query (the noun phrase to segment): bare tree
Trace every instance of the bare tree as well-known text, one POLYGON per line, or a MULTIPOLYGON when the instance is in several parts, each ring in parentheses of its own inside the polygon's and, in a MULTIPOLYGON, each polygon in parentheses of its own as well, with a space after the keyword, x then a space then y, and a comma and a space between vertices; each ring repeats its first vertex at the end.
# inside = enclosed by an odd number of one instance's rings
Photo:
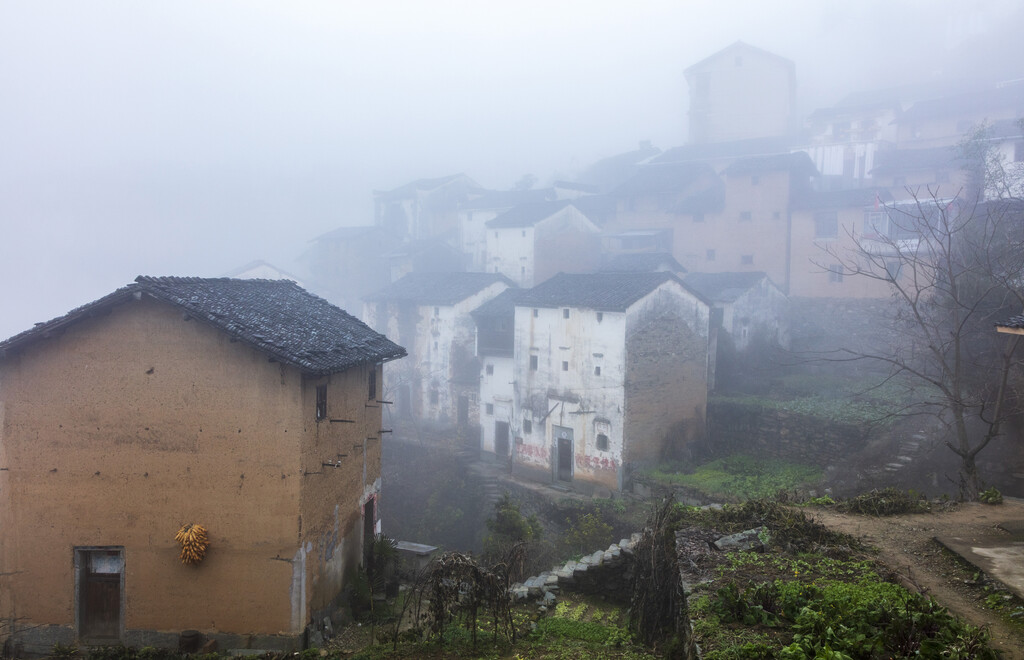
POLYGON ((1024 253, 1021 233, 1024 216, 1019 200, 998 197, 984 201, 982 191, 942 198, 935 188, 911 191, 911 201, 888 205, 867 217, 862 233, 847 232, 850 242, 826 249, 832 262, 840 265, 846 275, 874 280, 889 286, 897 311, 893 320, 896 340, 890 345, 864 350, 843 349, 839 359, 864 359, 882 362, 890 367, 890 379, 910 385, 921 408, 936 413, 949 429, 946 445, 960 458, 960 495, 974 500, 983 486, 975 458, 1001 433, 1005 422, 1018 408, 1007 386, 1018 339, 1016 335, 1005 342, 994 330, 995 323, 1020 313, 1024 305, 1024 253))

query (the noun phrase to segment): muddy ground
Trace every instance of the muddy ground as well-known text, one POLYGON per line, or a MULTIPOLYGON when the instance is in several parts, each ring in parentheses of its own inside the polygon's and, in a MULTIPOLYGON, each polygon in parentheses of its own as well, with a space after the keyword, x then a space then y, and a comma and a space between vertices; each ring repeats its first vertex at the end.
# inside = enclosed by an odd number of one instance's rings
POLYGON ((930 595, 952 612, 975 625, 988 627, 993 647, 999 650, 1007 660, 1024 660, 1024 621, 1009 622, 1000 614, 984 606, 984 600, 993 592, 975 580, 976 570, 960 561, 935 541, 935 537, 968 536, 990 534, 998 523, 1008 520, 1024 520, 1024 500, 1006 500, 1001 506, 972 503, 958 505, 952 510, 921 514, 874 517, 837 513, 827 509, 817 508, 806 511, 811 517, 829 527, 849 534, 878 549, 880 559, 901 577, 906 585, 930 595))

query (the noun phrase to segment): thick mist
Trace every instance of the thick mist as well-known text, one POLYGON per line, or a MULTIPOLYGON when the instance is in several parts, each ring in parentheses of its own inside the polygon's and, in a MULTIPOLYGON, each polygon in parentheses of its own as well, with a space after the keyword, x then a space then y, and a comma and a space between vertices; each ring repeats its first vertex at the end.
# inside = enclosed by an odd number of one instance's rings
POLYGON ((810 2, 559 2, 476 3, 466 2, 95 2, 8 0, 0 6, 0 337, 7 337, 130 282, 137 274, 218 276, 259 257, 302 276, 299 258, 312 238, 335 227, 372 223, 372 189, 390 189, 417 178, 464 172, 487 188, 508 188, 529 172, 543 184, 555 178, 570 179, 589 163, 649 140, 662 150, 685 143, 687 97, 683 69, 739 39, 795 61, 801 115, 856 90, 925 82, 951 85, 1018 77, 1015 48, 1024 20, 1017 3, 897 2, 830 3, 810 2))

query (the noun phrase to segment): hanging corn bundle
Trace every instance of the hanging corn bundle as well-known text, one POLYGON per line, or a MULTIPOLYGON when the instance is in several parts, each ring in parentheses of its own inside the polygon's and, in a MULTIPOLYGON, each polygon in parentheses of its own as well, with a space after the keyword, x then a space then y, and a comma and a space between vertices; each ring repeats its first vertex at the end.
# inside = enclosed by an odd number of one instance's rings
POLYGON ((209 543, 206 530, 203 526, 196 524, 186 524, 180 528, 175 536, 175 540, 183 545, 180 555, 181 563, 188 564, 197 564, 204 559, 209 543))

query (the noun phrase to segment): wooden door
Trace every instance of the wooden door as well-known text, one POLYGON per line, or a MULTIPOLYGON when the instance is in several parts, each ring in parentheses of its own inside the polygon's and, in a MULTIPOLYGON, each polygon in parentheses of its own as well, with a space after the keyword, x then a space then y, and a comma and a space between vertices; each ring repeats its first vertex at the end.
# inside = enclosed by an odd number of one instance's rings
POLYGON ((508 422, 495 421, 495 437, 494 446, 495 454, 498 459, 507 459, 509 455, 509 443, 510 427, 508 422))
POLYGON ((124 565, 123 548, 76 549, 76 559, 78 583, 79 636, 83 642, 108 644, 121 642, 124 565))

